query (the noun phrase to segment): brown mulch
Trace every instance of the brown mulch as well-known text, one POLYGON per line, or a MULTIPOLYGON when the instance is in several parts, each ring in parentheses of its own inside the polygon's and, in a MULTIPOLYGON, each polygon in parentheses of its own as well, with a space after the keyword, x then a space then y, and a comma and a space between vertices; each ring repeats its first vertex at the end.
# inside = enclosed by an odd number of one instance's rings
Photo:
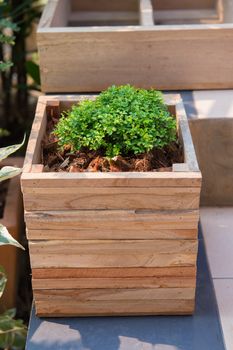
POLYGON ((48 172, 121 172, 134 171, 138 172, 157 171, 172 171, 172 163, 183 163, 183 151, 181 145, 175 142, 168 146, 162 149, 155 149, 147 153, 135 156, 135 155, 124 157, 118 156, 111 159, 104 157, 103 152, 99 151, 91 151, 87 149, 73 153, 68 145, 64 150, 59 149, 56 138, 53 133, 53 129, 58 121, 58 119, 52 116, 48 118, 47 131, 42 143, 42 160, 45 167, 44 170, 48 172))

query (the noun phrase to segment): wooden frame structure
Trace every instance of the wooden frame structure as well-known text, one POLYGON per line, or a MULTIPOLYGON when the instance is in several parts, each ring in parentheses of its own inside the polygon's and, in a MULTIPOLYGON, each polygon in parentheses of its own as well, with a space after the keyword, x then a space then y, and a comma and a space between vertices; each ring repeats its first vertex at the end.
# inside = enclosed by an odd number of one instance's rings
POLYGON ((231 0, 200 0, 196 1, 186 0, 116 0, 112 1, 104 0, 99 1, 91 0, 49 0, 44 10, 38 29, 38 44, 43 92, 55 93, 64 92, 69 93, 101 91, 113 84, 118 85, 129 83, 136 86, 148 88, 152 87, 163 90, 233 88, 232 48, 233 44, 233 21, 231 0))
POLYGON ((173 164, 173 172, 121 173, 45 173, 41 161, 41 144, 46 128, 48 114, 57 114, 84 98, 95 98, 95 95, 68 95, 40 97, 26 155, 23 173, 21 178, 32 271, 32 279, 37 315, 42 316, 131 315, 139 314, 191 314, 194 309, 196 277, 197 238, 201 176, 197 163, 195 153, 183 104, 179 95, 169 95, 165 97, 167 105, 176 117, 180 138, 183 143, 185 163, 181 164, 173 164))

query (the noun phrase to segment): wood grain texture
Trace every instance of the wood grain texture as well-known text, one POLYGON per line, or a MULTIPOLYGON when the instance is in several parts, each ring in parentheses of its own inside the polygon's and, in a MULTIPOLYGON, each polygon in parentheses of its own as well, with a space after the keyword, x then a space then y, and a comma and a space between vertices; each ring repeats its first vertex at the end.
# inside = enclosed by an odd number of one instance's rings
POLYGON ((101 303, 97 301, 80 302, 73 299, 66 301, 55 301, 51 298, 49 301, 45 300, 36 300, 35 304, 37 316, 55 317, 78 316, 123 316, 127 315, 131 316, 142 315, 184 315, 193 313, 195 304, 194 300, 153 300, 153 302, 150 300, 131 300, 112 302, 114 301, 105 301, 101 303))
POLYGON ((108 221, 110 229, 114 229, 118 222, 124 230, 131 229, 136 230, 138 223, 140 231, 142 224, 144 229, 194 229, 199 219, 199 210, 179 210, 175 211, 171 210, 113 210, 110 211, 106 210, 84 210, 76 211, 74 210, 70 211, 66 210, 62 211, 29 212, 25 211, 25 217, 28 229, 54 229, 58 230, 71 229, 87 229, 104 230, 106 224, 108 221))
POLYGON ((107 301, 142 300, 149 300, 153 303, 153 300, 194 300, 195 290, 194 288, 150 288, 146 289, 142 288, 120 289, 115 289, 97 289, 96 290, 90 289, 65 289, 59 290, 55 289, 49 290, 34 290, 34 295, 36 299, 41 301, 46 300, 49 302, 50 300, 62 302, 68 300, 74 300, 86 302, 93 301, 107 301))
MULTIPOLYGON (((175 239, 196 239, 198 234, 198 229, 177 229, 171 230, 167 229, 155 230, 137 230, 127 229, 126 231, 122 230, 117 230, 115 227, 115 230, 105 229, 96 231, 91 229, 83 230, 74 229, 68 230, 50 230, 46 229, 28 230, 27 228, 27 238, 30 240, 64 240, 64 239, 72 241, 73 239, 90 240, 97 240, 112 239, 116 240, 123 239, 175 239)), ((196 222, 196 227, 198 224, 196 222)))
POLYGON ((156 187, 201 187, 201 176, 200 172, 195 172, 187 171, 187 167, 185 172, 157 172, 135 173, 131 172, 127 173, 53 173, 40 173, 36 174, 35 172, 30 173, 24 172, 21 178, 22 185, 26 188, 43 188, 76 187, 99 187, 97 186, 106 187, 149 187, 147 188, 156 187))
POLYGON ((196 278, 196 266, 181 267, 169 267, 155 268, 151 267, 143 268, 112 268, 47 268, 38 268, 32 269, 32 275, 34 279, 65 279, 94 278, 128 278, 151 277, 182 277, 184 278, 189 277, 196 278))
POLYGON ((188 211, 165 211, 145 212, 125 211, 121 210, 117 211, 107 211, 103 210, 95 211, 87 210, 89 211, 67 211, 35 212, 26 212, 25 217, 27 228, 27 235, 28 239, 32 240, 81 239, 85 240, 90 239, 170 239, 197 239, 197 228, 199 216, 199 211, 195 210, 188 211))
POLYGON ((199 207, 200 188, 142 188, 99 188, 95 187, 91 188, 29 188, 23 188, 25 210, 29 211, 38 210, 65 210, 88 209, 109 210, 122 209, 127 210, 131 209, 138 210, 167 210, 198 209, 199 207))
MULTIPOLYGON (((38 31, 38 43, 43 91, 47 92, 100 91, 114 84, 118 85, 130 83, 136 86, 168 90, 189 89, 207 89, 233 88, 232 50, 233 44, 232 34, 233 28, 233 23, 215 23, 223 20, 223 13, 220 1, 189 1, 189 2, 169 1, 155 1, 154 9, 160 12, 157 16, 161 16, 161 11, 169 9, 175 11, 186 8, 191 12, 191 17, 200 17, 202 21, 212 21, 216 24, 194 24, 184 25, 180 19, 181 24, 173 25, 165 25, 143 26, 137 25, 72 27, 62 26, 55 29, 48 21, 48 25, 40 24, 38 31), (211 55, 211 60, 206 59, 211 55)), ((89 4, 89 10, 95 11, 95 2, 89 4)), ((180 15, 186 18, 187 12, 180 15)), ((183 23, 188 20, 184 18, 183 23)), ((83 10, 88 11, 84 6, 83 10)))
POLYGON ((43 241, 29 242, 31 261, 32 268, 53 267, 59 268, 66 267, 88 268, 123 267, 154 267, 187 266, 193 266, 196 264, 197 244, 197 240, 153 240, 136 241, 130 240, 128 241, 73 241, 72 245, 67 241, 43 241))
POLYGON ((53 268, 64 268, 64 259, 65 261, 65 267, 90 268, 99 268, 112 267, 117 268, 140 267, 165 267, 188 266, 195 266, 196 262, 196 253, 190 254, 175 253, 171 254, 140 254, 136 255, 120 254, 114 255, 116 256, 108 255, 102 256, 98 254, 84 255, 77 257, 73 255, 59 257, 53 254, 49 255, 37 254, 30 253, 31 259, 31 268, 47 268, 45 267, 53 268))
POLYGON ((83 278, 78 278, 54 279, 50 278, 44 279, 32 279, 33 290, 54 289, 58 290, 71 289, 112 289, 117 289, 138 288, 142 289, 159 288, 195 288, 196 284, 196 279, 192 277, 162 277, 158 278, 150 277, 137 277, 124 278, 120 277, 116 278, 83 278))
POLYGON ((102 256, 114 254, 139 254, 172 253, 196 253, 197 249, 197 240, 116 240, 73 240, 71 245, 70 241, 62 240, 64 241, 58 241, 33 241, 29 242, 31 253, 41 255, 45 254, 64 255, 83 255, 98 254, 102 256))

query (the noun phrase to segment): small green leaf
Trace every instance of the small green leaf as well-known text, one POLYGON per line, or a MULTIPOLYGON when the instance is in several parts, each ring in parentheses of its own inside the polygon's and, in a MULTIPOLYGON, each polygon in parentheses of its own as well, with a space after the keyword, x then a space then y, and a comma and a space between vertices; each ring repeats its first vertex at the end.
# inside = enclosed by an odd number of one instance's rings
POLYGON ((14 318, 16 315, 16 309, 14 308, 10 309, 9 309, 4 312, 4 316, 9 316, 7 317, 14 318))
POLYGON ((8 61, 5 62, 1 61, 0 62, 0 71, 4 72, 8 70, 13 64, 12 62, 8 61))
POLYGON ((24 135, 24 139, 23 139, 22 143, 9 146, 1 148, 0 149, 0 161, 1 161, 6 158, 10 155, 18 150, 23 145, 25 141, 26 135, 24 135))
MULTIPOLYGON (((9 28, 13 30, 14 31, 19 31, 19 29, 18 25, 12 22, 9 19, 3 18, 1 19, 0 20, 0 29, 9 28)), ((1 0, 0 3, 1 5, 1 0)))
POLYGON ((3 245, 12 245, 22 249, 25 250, 25 248, 12 237, 8 231, 6 227, 1 224, 0 225, 0 246, 3 245))

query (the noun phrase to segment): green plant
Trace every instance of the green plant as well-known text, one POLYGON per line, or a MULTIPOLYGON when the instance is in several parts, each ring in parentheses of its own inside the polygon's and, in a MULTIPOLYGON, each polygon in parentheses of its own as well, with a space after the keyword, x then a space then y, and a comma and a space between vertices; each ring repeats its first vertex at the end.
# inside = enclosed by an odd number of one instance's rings
MULTIPOLYGON (((15 39, 14 32, 18 31, 19 30, 18 26, 14 23, 12 23, 10 19, 2 18, 4 19, 0 19, 0 44, 5 45, 13 46, 15 43, 15 39)), ((0 71, 2 72, 6 72, 13 64, 9 59, 5 59, 3 50, 2 53, 0 57, 0 71)))
POLYGON ((30 91, 40 89, 40 81, 38 61, 38 57, 35 44, 29 39, 34 30, 40 16, 45 0, 0 0, 0 83, 1 87, 0 96, 1 103, 0 118, 0 123, 1 127, 9 131, 10 135, 1 140, 1 146, 8 145, 18 141, 22 132, 31 128, 32 118, 36 101, 30 91))
MULTIPOLYGON (((0 315, 0 349, 23 349, 25 344, 26 334, 27 330, 22 320, 15 320, 16 311, 15 309, 11 309, 6 311, 0 315)), ((20 248, 24 249, 24 247, 22 246, 11 236, 6 227, 0 224, 0 245, 13 245, 20 248)), ((6 166, 0 169, 0 182, 13 177, 21 173, 21 170, 22 169, 10 166, 6 166)), ((24 140, 21 144, 0 148, 0 161, 6 158, 11 154, 18 150, 23 144, 24 140)), ((4 269, 0 265, 0 298, 4 291, 7 281, 4 269)))
POLYGON ((113 86, 104 91, 93 101, 87 100, 83 101, 78 105, 74 105, 70 111, 64 113, 57 125, 54 132, 58 139, 59 145, 62 147, 69 145, 74 152, 84 148, 91 150, 102 150, 106 156, 111 157, 118 155, 126 156, 132 154, 139 154, 147 152, 155 148, 162 148, 176 139, 176 121, 170 114, 163 100, 161 92, 154 90, 137 89, 129 85, 117 87, 113 86))
MULTIPOLYGON (((25 249, 11 236, 6 227, 1 224, 0 225, 0 246, 3 245, 9 244, 14 245, 20 248, 25 249)), ((21 173, 21 168, 19 168, 11 166, 5 166, 0 169, 0 182, 11 178, 21 173)), ((14 145, 1 148, 0 149, 0 162, 5 159, 10 155, 15 152, 20 148, 21 148, 24 143, 25 139, 25 136, 24 139, 22 143, 14 145)))
MULTIPOLYGON (((9 309, 0 315, 0 349, 24 349, 26 336, 27 332, 26 326, 24 325, 22 320, 15 320, 14 318, 16 313, 16 309, 9 309)), ((0 266, 0 298, 4 291, 7 281, 4 269, 0 266)))

